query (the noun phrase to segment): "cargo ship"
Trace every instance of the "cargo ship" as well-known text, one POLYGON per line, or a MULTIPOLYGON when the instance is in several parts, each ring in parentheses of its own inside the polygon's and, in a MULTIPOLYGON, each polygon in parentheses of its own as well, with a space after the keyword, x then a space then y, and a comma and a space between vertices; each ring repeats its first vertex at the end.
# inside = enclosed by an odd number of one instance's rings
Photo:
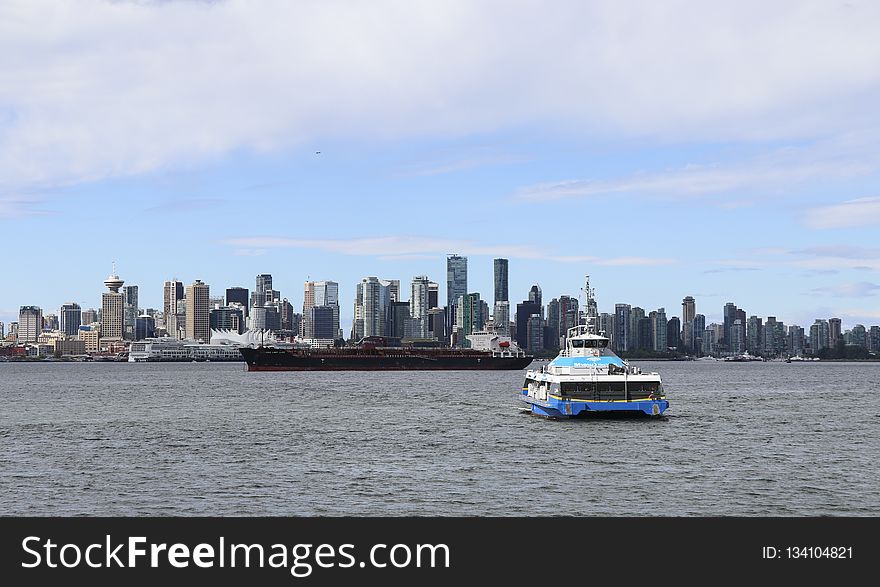
POLYGON ((404 345, 397 339, 382 337, 368 337, 351 346, 319 348, 287 348, 271 346, 243 347, 239 349, 247 365, 247 371, 330 371, 353 370, 373 371, 380 370, 523 370, 532 362, 533 357, 523 352, 512 342, 496 335, 482 348, 456 348, 432 346, 404 345))

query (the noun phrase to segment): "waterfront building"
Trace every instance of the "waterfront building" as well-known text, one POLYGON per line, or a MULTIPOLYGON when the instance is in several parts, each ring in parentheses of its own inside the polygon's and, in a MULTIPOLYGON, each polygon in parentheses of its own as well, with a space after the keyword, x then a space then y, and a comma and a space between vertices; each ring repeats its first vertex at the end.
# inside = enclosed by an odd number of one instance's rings
POLYGON ((495 326, 495 330, 499 335, 510 336, 510 301, 496 301, 493 310, 493 321, 495 326))
MULTIPOLYGON (((325 280, 314 282, 313 291, 313 305, 330 307, 332 311, 335 333, 331 338, 335 339, 340 337, 340 317, 339 294, 339 287, 338 283, 334 281, 325 280)), ((312 336, 317 339, 322 337, 312 336)))
POLYGON ((682 324, 690 322, 693 322, 696 314, 695 311, 695 299, 691 296, 686 296, 682 301, 682 324))
POLYGON ((699 314, 695 314, 693 330, 695 338, 694 341, 694 349, 695 353, 700 353, 702 350, 702 336, 705 330, 706 326, 705 315, 697 313, 699 314))
POLYGON ((61 306, 59 313, 60 315, 60 329, 63 334, 72 337, 77 337, 79 327, 82 323, 82 310, 79 304, 72 302, 67 302, 61 306))
POLYGON ((352 331, 352 339, 357 340, 370 336, 385 336, 385 330, 387 309, 392 299, 393 289, 396 280, 381 280, 373 275, 363 279, 357 286, 354 312, 355 316, 352 331))
POLYGON ((728 349, 731 349, 731 335, 730 330, 731 326, 736 319, 737 308, 735 304, 731 302, 725 304, 723 311, 723 333, 720 341, 716 341, 716 346, 724 346, 728 349))
POLYGON ((639 329, 639 322, 647 317, 643 308, 637 306, 633 306, 630 317, 631 323, 631 331, 633 334, 630 341, 630 348, 627 350, 634 350, 637 348, 652 348, 653 346, 652 342, 650 342, 650 334, 645 338, 640 338, 639 329))
POLYGON ((541 317, 543 323, 543 308, 540 301, 540 288, 537 286, 533 286, 529 294, 529 299, 517 304, 515 321, 516 325, 516 334, 515 338, 517 343, 520 348, 529 348, 529 323, 531 315, 537 315, 541 317), (535 295, 537 289, 538 295, 535 295))
POLYGON ((434 282, 429 282, 428 287, 428 305, 429 309, 438 308, 439 306, 439 284, 434 282))
POLYGON ((714 355, 717 351, 716 346, 716 333, 717 331, 716 324, 711 324, 704 329, 701 338, 701 353, 705 355, 714 355))
POLYGON ((251 306, 264 306, 273 302, 275 298, 273 287, 273 279, 271 274, 260 274, 256 276, 256 282, 253 302, 251 306))
POLYGON ((6 338, 5 337, 5 327, 4 323, 0 320, 0 341, 1 341, 6 338))
POLYGON ((257 331, 267 331, 276 332, 281 330, 281 326, 280 313, 278 309, 275 305, 266 305, 264 306, 256 306, 252 308, 251 321, 251 329, 257 331))
POLYGON ((526 323, 527 343, 527 348, 530 352, 535 353, 540 352, 544 350, 544 331, 545 323, 541 314, 536 313, 529 316, 526 323))
POLYGON ((209 311, 209 328, 212 330, 229 330, 241 334, 245 331, 245 326, 246 322, 244 314, 244 306, 236 302, 231 306, 226 306, 216 305, 209 311))
POLYGON ((746 330, 746 349, 750 354, 757 355, 762 355, 764 348, 764 339, 762 318, 754 315, 749 317, 746 330))
POLYGON ((742 319, 736 318, 730 326, 729 333, 730 337, 729 352, 737 355, 745 352, 746 326, 742 319))
POLYGON ((155 320, 152 316, 145 314, 137 317, 135 327, 135 335, 134 340, 137 341, 155 337, 155 320))
POLYGON ((763 337, 761 352, 765 357, 776 357, 785 355, 787 338, 785 334, 784 322, 777 321, 775 317, 771 316, 767 319, 762 331, 763 337))
POLYGON ((610 340, 614 340, 614 329, 615 315, 613 314, 603 312, 599 314, 598 324, 597 322, 598 334, 606 336, 610 340))
POLYGON ((457 328, 459 346, 464 347, 470 347, 470 342, 466 337, 483 329, 487 316, 483 314, 483 304, 479 293, 470 293, 459 297, 457 303, 457 320, 456 324, 457 328))
POLYGON ((851 334, 852 344, 863 347, 868 348, 868 342, 867 331, 864 325, 860 324, 856 324, 851 330, 851 334))
POLYGON ((446 310, 443 308, 435 308, 428 309, 428 337, 440 341, 448 341, 449 332, 447 331, 446 324, 446 310))
POLYGON ((664 352, 668 351, 667 330, 668 325, 666 316, 665 308, 659 308, 655 311, 651 312, 650 316, 651 320, 652 336, 652 347, 655 352, 664 352))
POLYGON ((44 314, 41 327, 41 331, 55 331, 59 330, 59 320, 56 314, 51 313, 49 314, 44 314))
POLYGON ((125 298, 124 294, 119 291, 125 282, 115 272, 103 282, 110 291, 102 293, 101 324, 101 338, 107 341, 123 340, 124 330, 124 320, 125 298))
POLYGON ((310 327, 311 321, 311 309, 315 304, 315 281, 306 281, 304 284, 304 292, 302 313, 303 319, 301 327, 300 336, 304 338, 312 338, 310 327))
POLYGON ((249 289, 242 287, 232 287, 226 289, 226 306, 232 306, 232 304, 240 304, 244 311, 244 316, 246 319, 249 315, 249 289))
POLYGON ((100 351, 100 330, 98 327, 90 325, 83 325, 79 327, 78 335, 78 339, 84 341, 85 353, 95 353, 100 351))
POLYGON ((455 304, 460 297, 467 295, 467 257, 452 254, 447 256, 447 311, 449 315, 447 318, 447 324, 456 324, 455 304))
POLYGON ((136 321, 139 314, 138 301, 138 285, 130 285, 122 287, 124 309, 123 307, 123 338, 127 340, 133 340, 135 336, 136 321))
POLYGON ((413 333, 413 337, 418 338, 426 338, 428 335, 428 312, 430 308, 429 291, 430 282, 427 276, 415 276, 411 284, 411 295, 409 305, 409 314, 412 319, 419 322, 412 325, 418 331, 413 333))
POLYGON ((831 318, 828 320, 829 334, 829 347, 833 348, 842 337, 842 322, 840 318, 831 318))
POLYGON ((38 338, 42 332, 43 321, 42 310, 36 306, 21 306, 20 309, 17 334, 17 342, 21 343, 32 342, 37 342, 38 338))
POLYGON ((653 350, 652 321, 653 321, 651 316, 638 319, 633 330, 635 334, 636 342, 635 346, 633 350, 653 350))
POLYGON ((387 336, 399 338, 404 338, 407 334, 407 323, 411 320, 410 309, 410 302, 390 301, 386 310, 386 323, 384 332, 387 336))
POLYGON ((165 281, 164 284, 163 311, 165 328, 168 335, 174 338, 179 338, 179 332, 181 331, 183 324, 179 324, 178 315, 178 308, 180 304, 184 299, 184 284, 176 279, 165 281))
MULTIPOLYGON (((880 326, 870 326, 868 337, 868 347, 869 351, 876 352, 880 352, 880 326)), ((2 323, 0 323, 0 338, 2 338, 2 323)))
POLYGON ((635 345, 635 341, 630 342, 634 337, 632 333, 632 310, 630 305, 618 303, 615 307, 614 329, 612 343, 613 350, 618 354, 626 352, 630 349, 631 344, 635 345))
POLYGON ((817 355, 823 349, 830 347, 830 333, 829 324, 827 320, 816 319, 814 323, 810 328, 810 344, 812 355, 817 355))
POLYGON ((804 328, 794 325, 789 327, 788 328, 788 334, 787 347, 789 356, 802 356, 804 353, 804 328))
POLYGON ((196 280, 186 289, 186 338, 206 343, 210 343, 210 307, 209 303, 210 293, 209 286, 200 280, 196 280))
POLYGON ((494 259, 494 302, 509 301, 508 290, 508 275, 509 263, 508 259, 500 258, 494 259))
POLYGON ((678 349, 681 345, 681 327, 679 318, 674 316, 667 321, 667 343, 668 347, 678 349))
POLYGON ((98 310, 90 308, 82 310, 81 317, 81 324, 85 325, 94 323, 99 322, 98 315, 98 310))

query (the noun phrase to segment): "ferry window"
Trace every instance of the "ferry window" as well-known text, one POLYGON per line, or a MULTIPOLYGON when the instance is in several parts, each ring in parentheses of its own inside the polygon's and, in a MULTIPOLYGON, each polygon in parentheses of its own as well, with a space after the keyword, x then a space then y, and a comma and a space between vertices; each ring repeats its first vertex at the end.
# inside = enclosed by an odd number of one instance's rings
POLYGON ((606 340, 604 340, 598 341, 598 348, 607 348, 608 342, 607 338, 606 340))
POLYGON ((572 344, 573 348, 583 348, 584 344, 585 341, 581 340, 572 340, 572 344))

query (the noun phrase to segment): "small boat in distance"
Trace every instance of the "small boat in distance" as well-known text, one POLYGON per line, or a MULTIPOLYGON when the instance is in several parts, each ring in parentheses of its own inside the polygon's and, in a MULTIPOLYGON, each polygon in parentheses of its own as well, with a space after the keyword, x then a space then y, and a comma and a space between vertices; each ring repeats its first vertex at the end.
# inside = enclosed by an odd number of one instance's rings
POLYGON ((520 397, 529 407, 531 413, 552 418, 567 418, 603 414, 660 416, 669 406, 659 374, 655 372, 643 373, 639 367, 631 366, 616 355, 609 347, 609 338, 594 331, 595 302, 588 278, 586 283, 587 311, 581 316, 585 322, 568 330, 565 347, 553 361, 541 368, 527 371, 520 397))

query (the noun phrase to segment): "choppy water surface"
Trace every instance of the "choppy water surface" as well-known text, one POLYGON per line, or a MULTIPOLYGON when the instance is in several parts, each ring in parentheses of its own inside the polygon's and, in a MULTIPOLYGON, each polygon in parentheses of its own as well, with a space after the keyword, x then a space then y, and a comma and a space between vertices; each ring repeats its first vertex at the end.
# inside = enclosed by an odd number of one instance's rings
POLYGON ((522 372, 434 372, 246 373, 242 364, 136 364, 0 363, 0 513, 7 515, 442 515, 749 515, 876 515, 880 508, 880 398, 880 363, 797 363, 641 362, 642 369, 662 372, 671 408, 662 420, 551 421, 519 413, 514 397, 522 382, 522 372))

